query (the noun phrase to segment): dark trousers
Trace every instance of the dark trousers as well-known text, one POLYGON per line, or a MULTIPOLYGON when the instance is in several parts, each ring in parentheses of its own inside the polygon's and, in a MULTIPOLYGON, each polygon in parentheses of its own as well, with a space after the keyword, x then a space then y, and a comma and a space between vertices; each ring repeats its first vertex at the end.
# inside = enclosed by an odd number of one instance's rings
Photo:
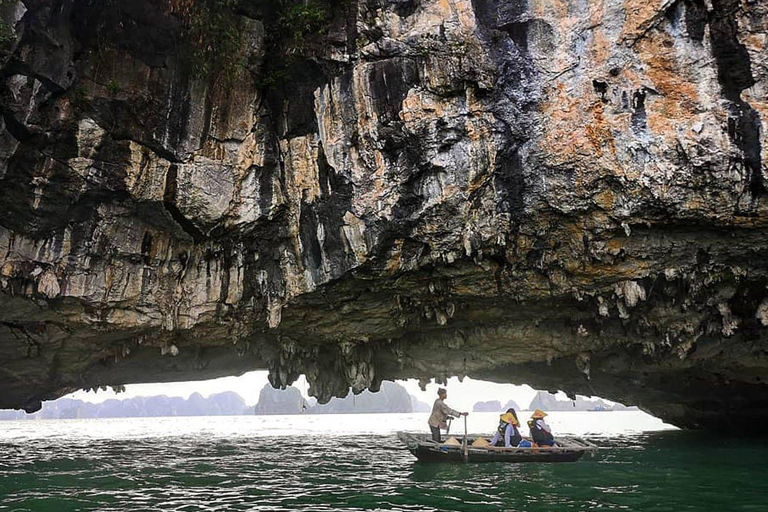
POLYGON ((440 427, 434 427, 430 426, 431 433, 432 437, 432 440, 438 443, 441 443, 440 427))

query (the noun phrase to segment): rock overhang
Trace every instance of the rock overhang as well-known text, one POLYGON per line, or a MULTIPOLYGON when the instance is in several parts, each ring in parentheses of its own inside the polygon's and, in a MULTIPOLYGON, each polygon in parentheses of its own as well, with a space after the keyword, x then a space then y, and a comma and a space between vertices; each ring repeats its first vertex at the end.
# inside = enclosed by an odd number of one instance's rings
POLYGON ((415 2, 403 5, 373 2, 317 3, 329 29, 307 34, 301 49, 269 32, 276 15, 246 9, 238 13, 247 73, 203 76, 193 71, 194 50, 164 53, 169 34, 185 35, 183 14, 135 0, 125 9, 111 4, 98 13, 77 0, 58 12, 29 0, 5 60, 0 245, 2 264, 0 371, 6 386, 0 407, 29 407, 73 389, 108 384, 205 378, 265 367, 278 387, 305 373, 319 398, 377 386, 382 378, 470 376, 598 395, 636 404, 682 427, 721 427, 736 413, 762 420, 766 414, 766 204, 761 183, 765 172, 765 7, 753 3, 680 1, 656 7, 629 0, 556 9, 550 2, 415 2), (286 73, 291 85, 269 82, 286 73), (145 7, 157 11, 151 20, 140 14, 145 7), (115 19, 121 30, 103 31, 115 19))

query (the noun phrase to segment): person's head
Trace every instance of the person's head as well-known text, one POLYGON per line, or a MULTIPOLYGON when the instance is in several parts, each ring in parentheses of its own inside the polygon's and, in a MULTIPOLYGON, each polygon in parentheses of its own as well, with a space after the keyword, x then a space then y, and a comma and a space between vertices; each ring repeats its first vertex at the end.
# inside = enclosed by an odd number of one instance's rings
POLYGON ((536 409, 532 415, 531 418, 536 419, 542 419, 548 415, 544 412, 538 409, 536 409))
POLYGON ((506 413, 510 413, 514 416, 517 421, 518 418, 516 412, 514 408, 508 408, 506 411, 506 413))
POLYGON ((437 392, 439 398, 444 400, 447 396, 447 389, 440 387, 437 392))
POLYGON ((516 416, 512 413, 508 412, 503 414, 500 417, 501 421, 518 427, 519 423, 516 416))

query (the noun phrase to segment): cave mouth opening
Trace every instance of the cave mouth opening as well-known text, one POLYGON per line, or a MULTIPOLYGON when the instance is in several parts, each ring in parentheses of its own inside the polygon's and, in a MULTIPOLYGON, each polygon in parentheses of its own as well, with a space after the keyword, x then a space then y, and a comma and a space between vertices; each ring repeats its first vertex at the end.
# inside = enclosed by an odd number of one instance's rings
MULTIPOLYGON (((78 391, 51 401, 44 402, 41 410, 31 414, 10 410, 0 411, 0 420, 79 420, 106 418, 207 417, 211 416, 284 417, 343 415, 345 419, 337 423, 327 423, 325 432, 344 433, 364 417, 383 425, 385 431, 426 429, 426 421, 439 388, 448 389, 446 404, 460 412, 468 412, 469 428, 476 432, 492 431, 498 415, 512 407, 520 418, 523 429, 532 411, 539 409, 547 412, 554 427, 564 434, 619 435, 676 428, 639 409, 598 397, 568 396, 562 391, 537 390, 527 385, 506 384, 473 379, 452 377, 440 382, 413 379, 384 381, 377 392, 366 391, 356 394, 350 391, 345 398, 335 397, 323 405, 310 395, 311 388, 304 375, 285 389, 275 389, 269 383, 267 371, 252 371, 239 376, 196 381, 135 384, 78 391)), ((461 420, 457 418, 458 431, 462 429, 461 420)), ((287 423, 294 425, 295 417, 287 423)))

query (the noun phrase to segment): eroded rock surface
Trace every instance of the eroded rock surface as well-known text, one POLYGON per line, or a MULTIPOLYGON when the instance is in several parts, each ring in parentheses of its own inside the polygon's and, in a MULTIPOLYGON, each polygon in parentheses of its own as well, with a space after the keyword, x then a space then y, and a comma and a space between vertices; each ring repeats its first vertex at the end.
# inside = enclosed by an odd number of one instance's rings
POLYGON ((303 372, 320 400, 378 386, 383 378, 469 376, 601 396, 639 406, 684 427, 720 427, 735 410, 758 425, 768 418, 768 247, 767 172, 768 4, 752 0, 614 0, 571 2, 544 0, 352 0, 322 4, 324 30, 280 47, 271 2, 250 2, 236 12, 245 65, 235 73, 199 75, 179 10, 160 1, 29 0, 2 3, 2 16, 13 30, 2 59, 0 161, 0 407, 39 408, 39 402, 85 386, 208 378, 268 367, 274 386, 287 386, 303 372))

